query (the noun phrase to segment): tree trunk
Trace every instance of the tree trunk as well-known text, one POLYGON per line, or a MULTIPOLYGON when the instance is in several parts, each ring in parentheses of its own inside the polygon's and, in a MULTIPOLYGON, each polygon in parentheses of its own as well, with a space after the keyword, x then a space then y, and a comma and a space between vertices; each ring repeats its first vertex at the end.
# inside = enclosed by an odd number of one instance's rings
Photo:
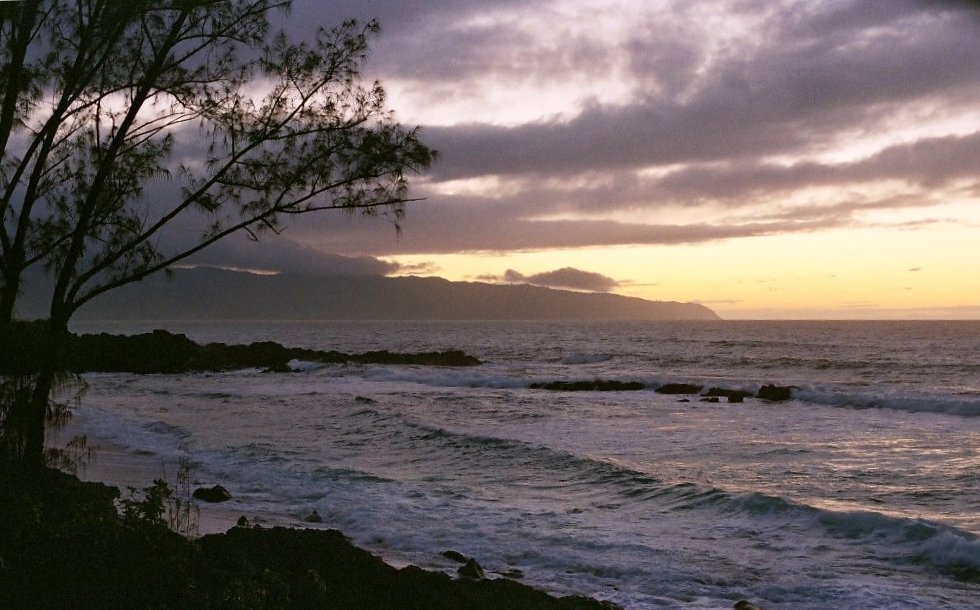
POLYGON ((21 460, 23 468, 28 471, 38 471, 45 466, 45 456, 44 439, 51 394, 57 375, 62 369, 63 358, 68 339, 67 318, 62 316, 55 316, 50 320, 45 342, 46 344, 31 394, 24 424, 23 454, 21 460))
POLYGON ((12 279, 5 274, 2 285, 0 288, 0 335, 8 328, 13 318, 13 312, 16 300, 19 290, 19 277, 12 279))

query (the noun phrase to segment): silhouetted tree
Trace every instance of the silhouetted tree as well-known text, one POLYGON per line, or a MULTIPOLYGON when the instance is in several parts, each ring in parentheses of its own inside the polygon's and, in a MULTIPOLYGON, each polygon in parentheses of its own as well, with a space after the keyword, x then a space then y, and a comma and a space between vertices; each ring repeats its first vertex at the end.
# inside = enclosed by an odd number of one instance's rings
POLYGON ((348 22, 319 32, 315 42, 294 43, 270 30, 270 12, 289 8, 290 0, 28 0, 0 4, 0 89, 5 93, 0 108, 0 216, 3 220, 0 298, 0 334, 9 324, 25 269, 42 263, 54 281, 42 359, 35 376, 20 452, 24 464, 42 461, 45 411, 66 342, 68 321, 80 306, 101 294, 164 269, 234 233, 278 232, 287 217, 328 210, 383 212, 399 218, 407 198, 406 175, 425 171, 435 154, 420 141, 418 130, 400 127, 385 108, 385 93, 379 83, 364 85, 359 77, 371 37, 380 31, 377 23, 348 22), (190 217, 203 230, 180 246, 164 247, 167 228, 190 217), (154 199, 142 196, 149 181, 168 186, 175 195, 154 199))

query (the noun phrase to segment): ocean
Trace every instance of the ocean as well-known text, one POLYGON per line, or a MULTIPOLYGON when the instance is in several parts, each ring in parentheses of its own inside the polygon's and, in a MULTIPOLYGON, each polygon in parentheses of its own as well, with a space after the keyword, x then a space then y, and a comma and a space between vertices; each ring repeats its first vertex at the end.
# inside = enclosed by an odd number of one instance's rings
POLYGON ((439 554, 450 549, 477 558, 489 575, 523 575, 523 582, 560 594, 584 594, 632 608, 729 608, 740 598, 770 609, 979 608, 980 600, 980 322, 323 322, 226 322, 78 323, 73 330, 130 333, 165 327, 200 342, 276 341, 284 345, 351 352, 461 349, 485 362, 470 368, 292 363, 295 373, 272 374, 255 370, 175 375, 90 374, 71 429, 169 467, 184 457, 201 484, 222 484, 235 496, 223 508, 249 516, 298 522, 315 509, 326 527, 341 529, 357 544, 395 563, 453 572, 457 565, 439 554), (699 385, 756 392, 765 383, 794 387, 790 401, 701 402, 699 397, 641 391, 573 392, 529 388, 532 383, 596 379, 699 385))

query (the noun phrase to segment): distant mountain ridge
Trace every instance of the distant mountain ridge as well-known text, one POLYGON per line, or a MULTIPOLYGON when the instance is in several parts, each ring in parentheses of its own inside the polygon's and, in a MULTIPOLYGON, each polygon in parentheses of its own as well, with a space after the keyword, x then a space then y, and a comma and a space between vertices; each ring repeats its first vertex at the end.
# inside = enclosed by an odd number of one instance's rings
MULTIPOLYGON (((417 320, 510 319, 709 320, 720 319, 714 312, 700 304, 653 301, 611 294, 574 292, 527 285, 502 285, 468 282, 453 282, 437 277, 384 277, 380 276, 328 277, 293 275, 263 275, 206 268, 174 270, 171 279, 155 276, 110 292, 83 306, 76 315, 76 319, 292 319, 417 320)), ((24 303, 19 309, 23 318, 44 316, 43 300, 24 303)))

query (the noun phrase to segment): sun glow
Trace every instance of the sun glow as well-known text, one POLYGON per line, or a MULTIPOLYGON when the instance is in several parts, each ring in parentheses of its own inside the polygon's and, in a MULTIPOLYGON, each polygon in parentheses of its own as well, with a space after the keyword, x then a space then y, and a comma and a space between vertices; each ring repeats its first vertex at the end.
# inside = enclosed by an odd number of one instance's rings
POLYGON ((785 310, 783 316, 836 318, 874 317, 874 309, 904 310, 905 316, 918 317, 914 310, 980 307, 980 277, 975 271, 975 261, 980 259, 980 245, 973 227, 953 223, 936 230, 871 228, 763 237, 684 246, 630 246, 538 251, 492 255, 470 254, 397 256, 395 261, 405 266, 429 263, 439 275, 455 281, 473 281, 502 274, 513 267, 528 275, 566 267, 609 274, 622 282, 613 292, 654 300, 697 301, 706 304, 724 317, 773 317, 773 310, 785 310))

